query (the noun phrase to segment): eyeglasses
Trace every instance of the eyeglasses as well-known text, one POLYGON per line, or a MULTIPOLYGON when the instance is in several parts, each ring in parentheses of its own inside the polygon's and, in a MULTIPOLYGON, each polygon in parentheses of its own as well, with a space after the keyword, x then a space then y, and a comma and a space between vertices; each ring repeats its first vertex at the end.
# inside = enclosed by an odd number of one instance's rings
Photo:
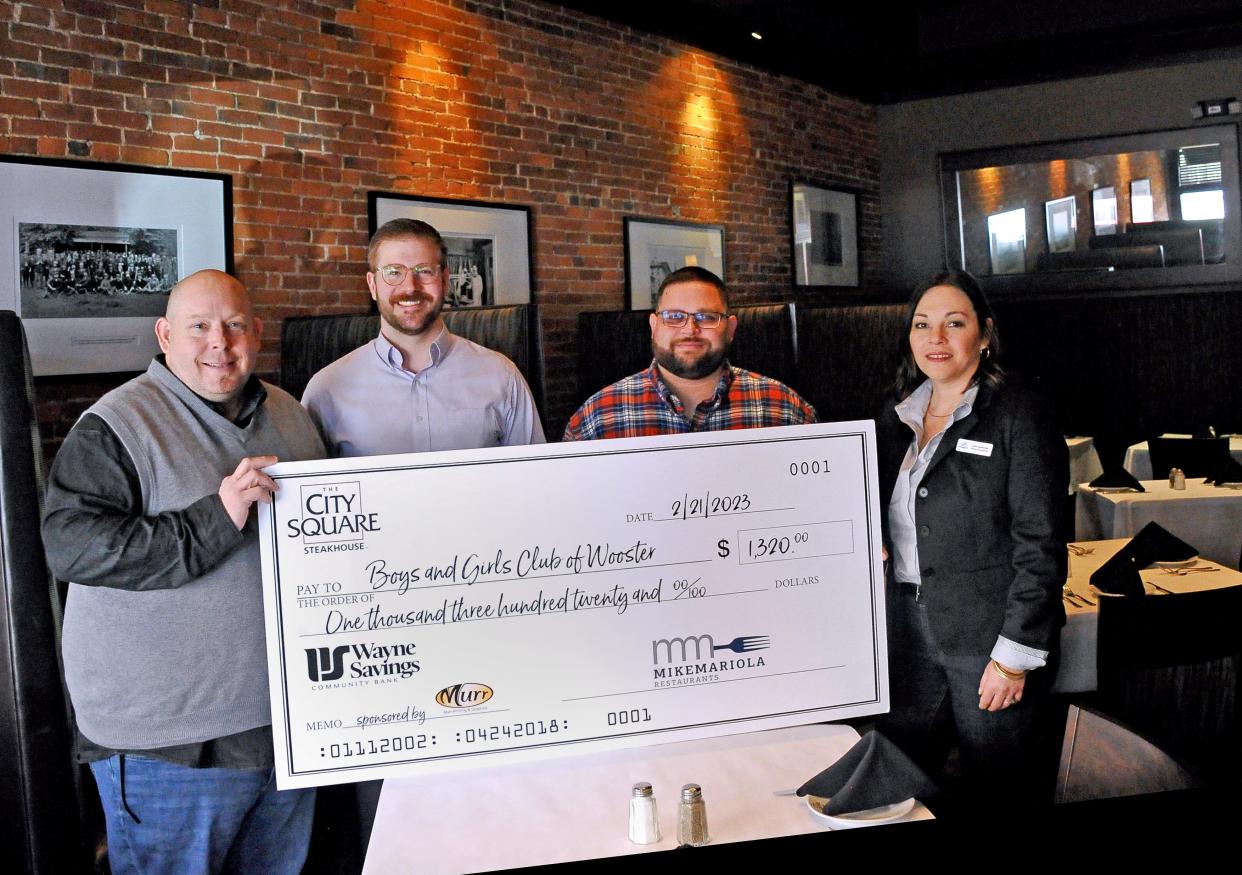
POLYGON ((412 267, 407 267, 401 264, 389 264, 379 268, 377 272, 387 284, 394 286, 401 284, 405 279, 408 273, 413 272, 415 283, 424 287, 433 285, 442 278, 442 266, 423 264, 412 267))
POLYGON ((663 324, 671 328, 683 328, 692 319, 698 328, 708 330, 719 328, 728 317, 727 313, 709 312, 697 312, 692 314, 681 310, 661 310, 656 313, 663 324))

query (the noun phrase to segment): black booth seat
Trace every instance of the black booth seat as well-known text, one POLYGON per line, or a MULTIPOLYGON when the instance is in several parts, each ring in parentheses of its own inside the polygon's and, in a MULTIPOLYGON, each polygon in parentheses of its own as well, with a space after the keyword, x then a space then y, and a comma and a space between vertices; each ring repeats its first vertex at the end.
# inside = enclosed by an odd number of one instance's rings
MULTIPOLYGON (((326 365, 375 338, 379 330, 379 314, 371 313, 296 317, 285 318, 282 329, 281 354, 281 387, 299 399, 311 377, 326 365)), ((445 322, 450 331, 503 354, 515 364, 530 386, 537 407, 543 414, 544 392, 544 369, 537 310, 531 305, 500 305, 496 306, 443 310, 445 322)))
MULTIPOLYGON (((648 367, 653 359, 649 323, 650 311, 581 312, 578 318, 578 339, 579 359, 578 382, 580 401, 584 401, 600 389, 648 367)), ((732 364, 784 382, 804 395, 797 378, 793 313, 793 306, 787 302, 738 306, 732 310, 738 323, 730 359, 732 364)))
POLYGON ((49 573, 40 534, 42 487, 42 460, 29 357, 20 319, 12 311, 0 310, 0 872, 62 873, 87 870, 92 855, 82 842, 80 774, 72 756, 72 732, 59 658, 59 635, 62 601, 49 573))

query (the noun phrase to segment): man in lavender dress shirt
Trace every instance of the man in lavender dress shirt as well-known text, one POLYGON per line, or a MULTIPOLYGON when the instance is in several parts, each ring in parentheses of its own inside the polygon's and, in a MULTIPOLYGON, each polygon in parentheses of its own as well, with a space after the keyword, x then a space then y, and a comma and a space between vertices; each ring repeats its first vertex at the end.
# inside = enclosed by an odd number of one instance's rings
POLYGON ((345 457, 543 443, 545 437, 531 393, 518 368, 505 356, 448 332, 441 314, 449 278, 447 251, 441 235, 429 224, 416 220, 395 218, 375 233, 368 249, 367 285, 381 313, 380 336, 319 371, 310 381, 301 399, 317 424, 331 455, 345 457))

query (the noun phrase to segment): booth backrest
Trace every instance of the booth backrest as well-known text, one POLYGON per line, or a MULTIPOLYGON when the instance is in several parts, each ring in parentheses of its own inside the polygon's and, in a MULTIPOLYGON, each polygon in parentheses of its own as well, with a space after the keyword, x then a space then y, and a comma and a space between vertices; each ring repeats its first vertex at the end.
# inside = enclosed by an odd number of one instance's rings
POLYGON ((816 409, 820 421, 841 421, 875 418, 879 405, 894 377, 899 343, 906 333, 901 324, 904 309, 902 304, 867 304, 839 306, 797 306, 798 365, 803 392, 816 409))
MULTIPOLYGON (((582 312, 578 318, 579 361, 578 386, 581 401, 608 385, 646 368, 652 361, 651 339, 648 320, 651 311, 582 312)), ((787 382, 796 389, 795 335, 791 304, 773 303, 741 306, 733 309, 738 325, 730 360, 732 364, 787 382)))
POLYGON ((12 311, 0 310, 0 869, 9 872, 55 873, 76 871, 83 864, 77 770, 72 757, 72 732, 60 665, 58 639, 61 602, 48 570, 40 534, 42 487, 42 461, 28 353, 20 320, 12 311))
MULTIPOLYGON (((287 318, 283 323, 281 353, 281 386, 299 399, 312 376, 326 365, 375 338, 379 329, 379 314, 349 314, 287 318)), ((543 365, 537 312, 532 305, 503 305, 498 306, 445 310, 443 314, 449 331, 503 354, 513 361, 528 382, 538 408, 543 412, 544 386, 543 365)))

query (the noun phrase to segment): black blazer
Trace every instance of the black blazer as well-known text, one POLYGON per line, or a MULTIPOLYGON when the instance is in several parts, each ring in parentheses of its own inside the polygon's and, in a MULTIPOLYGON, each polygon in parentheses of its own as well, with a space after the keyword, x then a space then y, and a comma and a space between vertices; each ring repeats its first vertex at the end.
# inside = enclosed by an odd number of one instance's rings
MULTIPOLYGON (((1061 511, 1068 488, 1068 451, 1048 405, 1028 390, 1007 385, 996 391, 981 385, 971 414, 947 428, 917 491, 915 516, 924 599, 933 635, 944 653, 990 653, 999 634, 1019 644, 1051 651, 1066 617, 1060 595, 1067 574, 1067 556, 1061 511), (990 457, 958 450, 961 439, 991 446, 990 457)), ((913 439, 913 431, 898 419, 891 400, 877 421, 878 459, 886 542, 889 546, 887 511, 900 465, 913 439)))

